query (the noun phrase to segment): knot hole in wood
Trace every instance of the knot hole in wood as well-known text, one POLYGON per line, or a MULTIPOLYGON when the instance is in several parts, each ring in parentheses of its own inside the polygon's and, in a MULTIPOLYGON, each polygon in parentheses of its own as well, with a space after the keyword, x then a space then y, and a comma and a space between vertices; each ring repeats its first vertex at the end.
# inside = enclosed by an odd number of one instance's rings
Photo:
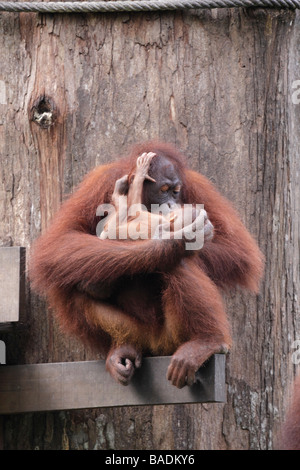
POLYGON ((41 128, 46 129, 52 126, 55 122, 57 116, 57 112, 56 107, 53 100, 47 96, 43 95, 36 100, 33 105, 31 109, 31 120, 40 126, 41 128))

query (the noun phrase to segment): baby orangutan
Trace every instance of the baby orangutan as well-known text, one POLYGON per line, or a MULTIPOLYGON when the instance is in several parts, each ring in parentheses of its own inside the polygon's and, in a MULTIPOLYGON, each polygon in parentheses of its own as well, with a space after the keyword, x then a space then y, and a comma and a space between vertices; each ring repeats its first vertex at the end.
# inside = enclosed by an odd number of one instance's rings
POLYGON ((143 154, 137 158, 135 171, 130 175, 126 175, 116 181, 112 199, 116 211, 109 215, 103 230, 100 234, 100 239, 130 239, 134 240, 141 239, 173 238, 180 239, 185 238, 189 239, 194 238, 195 229, 204 228, 203 234, 206 241, 213 237, 213 227, 204 209, 200 211, 189 205, 183 209, 179 204, 170 207, 166 204, 158 206, 159 212, 150 212, 142 205, 143 185, 145 180, 156 183, 155 179, 151 177, 148 173, 152 159, 156 156, 153 152, 143 154), (187 226, 183 225, 187 222, 187 226))

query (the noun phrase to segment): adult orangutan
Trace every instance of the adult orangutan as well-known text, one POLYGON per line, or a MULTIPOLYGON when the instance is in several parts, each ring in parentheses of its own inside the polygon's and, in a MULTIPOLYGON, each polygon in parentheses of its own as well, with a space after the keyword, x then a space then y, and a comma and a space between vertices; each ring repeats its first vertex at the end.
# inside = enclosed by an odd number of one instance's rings
POLYGON ((186 168, 185 160, 181 153, 171 146, 160 142, 149 142, 135 147, 128 156, 107 165, 98 167, 87 176, 78 189, 62 206, 49 228, 34 244, 29 272, 33 288, 47 297, 63 329, 78 336, 106 356, 106 368, 116 380, 125 385, 129 383, 136 367, 140 367, 142 355, 173 355, 166 376, 178 388, 194 383, 196 371, 212 354, 229 349, 231 344, 230 329, 219 288, 239 285, 256 292, 263 268, 262 254, 229 203, 204 176, 186 168), (123 189, 119 190, 120 194, 130 194, 131 175, 136 171, 138 156, 150 153, 155 155, 142 182, 142 203, 149 212, 152 204, 165 204, 172 211, 176 205, 203 204, 207 214, 203 247, 196 251, 186 251, 187 233, 183 230, 181 239, 171 235, 168 239, 156 237, 145 239, 102 239, 95 235, 100 219, 96 214, 98 206, 111 203, 116 181, 123 178, 123 189), (213 226, 213 238, 210 221, 213 226))

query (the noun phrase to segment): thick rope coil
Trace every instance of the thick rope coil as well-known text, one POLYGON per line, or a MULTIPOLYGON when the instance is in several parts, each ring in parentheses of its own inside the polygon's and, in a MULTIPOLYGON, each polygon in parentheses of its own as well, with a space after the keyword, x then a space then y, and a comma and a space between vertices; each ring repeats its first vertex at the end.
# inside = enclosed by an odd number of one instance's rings
POLYGON ((116 1, 88 1, 84 2, 80 1, 70 2, 12 2, 8 1, 0 2, 0 11, 19 12, 63 13, 110 12, 131 12, 144 11, 167 10, 190 9, 202 9, 242 7, 282 8, 295 9, 300 8, 300 0, 148 0, 118 0, 116 1))

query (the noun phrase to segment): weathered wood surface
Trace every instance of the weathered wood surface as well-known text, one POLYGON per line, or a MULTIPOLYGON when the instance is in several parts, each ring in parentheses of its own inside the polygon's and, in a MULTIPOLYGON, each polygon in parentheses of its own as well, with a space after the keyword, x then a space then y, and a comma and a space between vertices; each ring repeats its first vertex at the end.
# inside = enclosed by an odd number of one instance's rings
POLYGON ((124 387, 114 381, 105 369, 105 361, 86 361, 10 366, 0 367, 0 414, 8 414, 38 411, 67 410, 119 406, 188 403, 226 402, 225 377, 225 355, 215 355, 197 372, 195 385, 180 390, 170 384, 166 378, 166 373, 171 357, 157 357, 145 358, 141 367, 136 373, 132 381, 128 386, 124 387))
MULTIPOLYGON (((300 12, 253 9, 225 10, 106 15, 70 15, 0 14, 0 21, 0 153, 1 157, 0 204, 1 238, 3 246, 17 245, 29 247, 31 242, 48 223, 64 193, 70 193, 86 173, 97 164, 105 163, 137 141, 157 137, 176 144, 187 154, 190 166, 208 176, 233 203, 266 256, 265 278, 259 296, 239 292, 226 294, 227 309, 231 319, 234 343, 227 365, 228 404, 200 404, 136 407, 6 416, 4 420, 4 447, 8 449, 86 449, 271 449, 287 403, 287 388, 295 372, 291 357, 294 339, 300 335, 299 294, 299 129, 300 105, 292 103, 293 83, 300 78, 300 12), (44 96, 52 99, 54 124, 46 129, 31 121, 38 99, 44 96)), ((63 337, 42 301, 31 295, 27 307, 28 328, 25 332, 1 335, 7 346, 7 363, 14 364, 96 359, 77 342, 63 337)))
POLYGON ((25 249, 22 247, 0 247, 0 326, 6 326, 1 324, 6 323, 16 322, 20 320, 21 311, 24 307, 25 301, 25 249))

